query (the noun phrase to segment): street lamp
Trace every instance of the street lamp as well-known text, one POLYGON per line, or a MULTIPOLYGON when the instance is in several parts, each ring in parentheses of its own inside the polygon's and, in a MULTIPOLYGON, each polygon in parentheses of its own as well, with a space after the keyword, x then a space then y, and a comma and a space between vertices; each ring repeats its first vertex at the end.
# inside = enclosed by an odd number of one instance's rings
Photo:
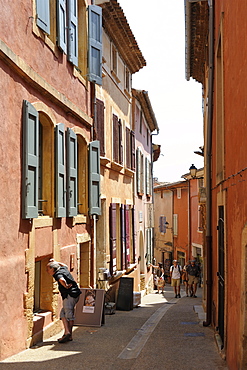
POLYGON ((196 176, 197 169, 193 163, 189 169, 191 177, 194 179, 196 176))

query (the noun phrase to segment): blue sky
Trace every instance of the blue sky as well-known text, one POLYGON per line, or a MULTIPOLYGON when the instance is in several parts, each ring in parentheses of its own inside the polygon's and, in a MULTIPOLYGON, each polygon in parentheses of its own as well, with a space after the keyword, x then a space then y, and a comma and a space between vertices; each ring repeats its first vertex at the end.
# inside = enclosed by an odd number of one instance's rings
POLYGON ((133 76, 133 87, 139 89, 148 91, 149 96, 160 130, 159 136, 153 136, 153 142, 161 145, 161 155, 159 159, 154 165, 154 176, 158 177, 159 181, 166 181, 171 182, 181 180, 181 176, 188 172, 192 162, 198 168, 203 167, 203 158, 193 152, 203 145, 202 87, 199 83, 193 80, 185 81, 185 35, 184 12, 184 0, 142 0, 118 0, 125 14, 132 31, 147 63, 145 67, 133 76))

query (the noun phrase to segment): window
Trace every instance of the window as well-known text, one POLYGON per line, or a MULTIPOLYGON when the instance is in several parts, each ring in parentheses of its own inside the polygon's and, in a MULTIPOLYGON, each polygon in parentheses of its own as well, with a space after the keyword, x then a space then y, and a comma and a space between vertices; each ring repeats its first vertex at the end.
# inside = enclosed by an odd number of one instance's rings
POLYGON ((53 212, 53 167, 54 159, 53 161, 54 150, 53 141, 54 143, 53 127, 46 115, 42 113, 39 114, 32 104, 24 100, 23 105, 23 165, 22 188, 22 216, 24 219, 33 218, 44 215, 48 215, 52 216, 53 212))
POLYGON ((118 69, 118 54, 116 49, 114 45, 112 43, 112 54, 111 52, 112 56, 112 71, 117 77, 118 69))
POLYGON ((173 216, 173 235, 176 236, 178 235, 178 216, 179 215, 175 214, 173 216))
POLYGON ((78 183, 78 213, 81 214, 87 214, 88 210, 88 196, 87 198, 88 190, 88 150, 86 142, 81 135, 77 135, 78 160, 78 167, 77 171, 78 183))
POLYGON ((67 55, 67 60, 77 67, 84 78, 87 76, 89 80, 100 85, 102 84, 102 11, 101 7, 93 5, 86 6, 84 0, 58 0, 55 2, 48 0, 36 0, 37 25, 49 38, 63 52, 67 55), (87 15, 86 9, 88 10, 88 23, 86 19, 87 15))
POLYGON ((105 146, 104 123, 104 111, 105 107, 104 106, 104 102, 98 99, 96 99, 96 113, 95 128, 96 132, 95 139, 100 141, 100 154, 101 156, 105 156, 105 146))
POLYGON ((177 188, 177 199, 181 199, 181 188, 177 188))
POLYGON ((128 69, 126 67, 125 69, 125 90, 128 92, 130 92, 131 82, 131 75, 128 69))
POLYGON ((151 196, 152 188, 152 174, 151 161, 147 158, 145 158, 145 165, 146 173, 145 177, 146 183, 146 194, 147 196, 151 196))
POLYGON ((138 146, 136 155, 137 161, 137 170, 136 174, 137 188, 137 192, 141 197, 144 193, 144 156, 142 153, 140 148, 138 146))
POLYGON ((114 114, 113 115, 113 161, 122 165, 123 165, 123 149, 122 130, 122 124, 121 119, 117 119, 119 118, 114 114))
POLYGON ((88 8, 89 38, 89 50, 88 55, 89 53, 88 67, 89 71, 88 76, 89 81, 94 82, 102 86, 102 11, 101 7, 94 5, 90 5, 88 8))
POLYGON ((100 176, 99 153, 99 141, 91 142, 88 149, 85 140, 68 127, 65 132, 64 123, 59 123, 55 128, 45 113, 37 111, 32 104, 24 100, 23 105, 23 165, 22 188, 22 218, 27 219, 36 218, 39 216, 47 216, 54 217, 54 210, 57 217, 70 217, 75 216, 79 213, 88 213, 88 188, 90 191, 89 204, 90 214, 100 214, 101 210, 100 206, 100 176), (90 157, 89 164, 87 161, 88 156, 90 157))
POLYGON ((89 144, 89 214, 92 215, 101 215, 101 209, 100 186, 100 145, 99 141, 94 141, 89 144))
POLYGON ((166 217, 163 215, 162 214, 159 218, 159 229, 160 233, 166 233, 166 225, 167 227, 166 222, 166 217))

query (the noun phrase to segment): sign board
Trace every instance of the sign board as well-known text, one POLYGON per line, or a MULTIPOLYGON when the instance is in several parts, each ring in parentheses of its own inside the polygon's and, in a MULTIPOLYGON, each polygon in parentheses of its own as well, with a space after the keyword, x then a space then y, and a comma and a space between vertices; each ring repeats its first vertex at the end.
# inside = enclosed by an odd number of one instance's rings
POLYGON ((126 311, 134 309, 133 308, 133 283, 134 279, 133 278, 125 277, 121 277, 119 286, 117 302, 116 309, 126 311))
POLYGON ((82 288, 80 298, 75 308, 75 320, 74 325, 91 326, 101 326, 102 322, 103 313, 104 305, 104 301, 105 289, 98 289, 82 288))

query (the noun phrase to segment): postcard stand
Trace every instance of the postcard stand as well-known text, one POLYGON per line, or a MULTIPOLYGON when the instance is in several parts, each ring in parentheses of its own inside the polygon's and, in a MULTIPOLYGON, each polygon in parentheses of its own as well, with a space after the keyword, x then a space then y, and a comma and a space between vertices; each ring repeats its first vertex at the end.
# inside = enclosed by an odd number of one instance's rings
POLYGON ((81 291, 82 293, 78 302, 75 309, 75 320, 74 324, 80 326, 78 325, 85 326, 96 326, 100 327, 104 322, 104 301, 105 289, 96 289, 82 288, 81 291))

